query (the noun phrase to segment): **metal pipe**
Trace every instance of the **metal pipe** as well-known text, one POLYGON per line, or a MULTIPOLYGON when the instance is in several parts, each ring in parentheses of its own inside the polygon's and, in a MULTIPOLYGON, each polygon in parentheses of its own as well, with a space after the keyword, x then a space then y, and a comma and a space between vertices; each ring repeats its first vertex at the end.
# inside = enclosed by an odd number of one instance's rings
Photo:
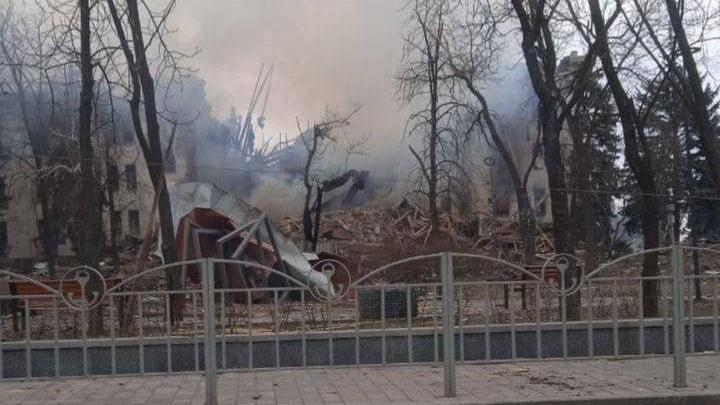
MULTIPOLYGON (((225 292, 220 292, 221 304, 220 313, 221 327, 221 366, 223 371, 227 369, 226 356, 227 358, 226 345, 226 312, 225 292)), ((225 271, 220 272, 226 275, 225 271)), ((222 269, 224 270, 224 265, 222 269)))
POLYGON ((644 300, 642 285, 642 281, 639 281, 638 286, 638 313, 639 335, 639 349, 640 355, 645 355, 645 346, 644 323, 644 307, 643 298, 644 300))
POLYGON ((716 274, 713 278, 713 296, 712 294, 713 307, 712 312, 713 316, 713 320, 714 352, 720 352, 720 331, 719 318, 718 295, 718 277, 716 274))
POLYGON ((614 278, 612 286, 612 316, 613 326, 612 325, 613 332, 613 353, 615 357, 619 357, 619 331, 618 320, 619 316, 618 305, 618 289, 617 280, 614 278))
MULTIPOLYGON (((334 341, 333 337, 332 316, 332 303, 329 299, 326 304, 327 306, 328 331, 328 349, 329 365, 332 367, 334 364, 334 341)), ((328 292, 330 287, 330 280, 328 280, 328 292)))
POLYGON ((275 334, 274 332, 275 344, 275 364, 277 369, 281 368, 280 367, 280 346, 279 333, 280 325, 279 320, 278 295, 278 291, 276 288, 273 292, 273 305, 274 317, 273 315, 274 322, 274 326, 275 334))
POLYGON ((170 307, 170 293, 166 291, 164 295, 165 296, 166 328, 166 353, 167 371, 169 375, 172 371, 172 361, 171 330, 170 307))
POLYGON ((664 280, 660 280, 660 285, 661 295, 663 303, 663 335, 664 353, 669 356, 670 352, 670 340, 669 336, 670 332, 670 325, 669 316, 670 310, 668 302, 666 298, 667 294, 665 290, 667 289, 667 284, 664 280))
POLYGON ((413 349, 412 323, 413 316, 412 311, 412 287, 407 285, 406 306, 407 319, 408 337, 408 363, 412 364, 414 362, 413 349))
MULTIPOLYGON (((53 349, 55 374, 56 379, 60 377, 60 369, 59 362, 60 364, 59 350, 59 318, 57 297, 53 297, 53 312, 54 316, 53 329, 53 337, 54 345, 53 349)), ((114 375, 115 373, 115 353, 112 311, 112 297, 110 297, 111 327, 111 339, 113 342, 111 349, 111 370, 114 375)), ((2 374, 0 374, 0 379, 2 379, 2 374)), ((0 357, 0 362, 2 361, 0 357)), ((1 324, 0 328, 2 328, 1 324)))
POLYGON ((247 314, 248 330, 248 361, 249 369, 252 370, 253 368, 253 331, 252 308, 252 300, 251 291, 247 289, 246 296, 246 303, 248 315, 247 314))
POLYGON ((138 318, 138 327, 139 343, 138 341, 139 349, 139 366, 140 374, 143 375, 144 373, 144 335, 143 314, 142 293, 137 294, 138 318))
POLYGON ((563 272, 560 276, 561 291, 560 292, 560 305, 562 328, 562 346, 563 358, 567 360, 568 354, 568 346, 567 323, 567 305, 566 301, 567 295, 566 286, 565 275, 563 272))
POLYGON ((673 366, 674 386, 677 388, 687 387, 686 364, 685 337, 684 312, 684 304, 682 275, 681 252, 679 246, 673 244, 672 257, 672 264, 673 278, 672 282, 673 298, 673 366))
POLYGON ((201 266, 203 287, 203 295, 205 311, 205 339, 204 346, 205 368, 205 390, 206 396, 205 401, 205 405, 218 405, 217 390, 216 336, 215 325, 214 271, 213 263, 211 259, 207 259, 202 262, 201 266))
POLYGON ((385 331, 386 327, 385 299, 385 287, 381 285, 380 289, 381 293, 380 299, 381 313, 381 357, 382 365, 386 365, 386 335, 385 331))
POLYGON ((536 353, 538 359, 542 359, 542 343, 541 320, 541 292, 540 290, 542 283, 537 281, 535 290, 536 292, 536 307, 535 311, 536 321, 536 353))
MULTIPOLYGON (((302 342, 302 363, 303 367, 307 367, 307 354, 306 331, 306 315, 305 290, 301 288, 300 292, 301 308, 301 316, 302 338, 301 336, 302 342)), ((358 351, 357 347, 355 351, 358 351)))
MULTIPOLYGON (((0 380, 4 380, 4 370, 3 361, 4 363, 3 354, 3 346, 4 338, 3 334, 4 330, 4 325, 3 318, 4 317, 0 316, 0 380)), ((3 299, 0 299, 0 304, 2 304, 3 299)), ((17 314, 13 314, 14 317, 17 314)))
POLYGON ((517 357, 516 336, 515 317, 515 313, 514 302, 513 298, 514 294, 512 294, 515 288, 515 284, 511 284, 510 287, 511 294, 509 295, 508 309, 510 313, 511 343, 511 357, 514 361, 517 357))
MULTIPOLYGON (((81 304, 82 312, 81 310, 82 322, 82 349, 83 371, 83 375, 86 376, 88 375, 88 349, 87 334, 89 326, 90 319, 87 308, 88 306, 84 291, 84 288, 81 284, 81 295, 82 299, 81 304)), ((28 353, 28 360, 30 359, 29 356, 29 350, 28 353)), ((30 335, 28 332, 28 338, 30 335)))
POLYGON ((289 274, 286 268, 283 260, 281 254, 280 250, 271 225, 269 220, 264 213, 262 219, 264 219, 265 226, 268 233, 268 237, 275 252, 279 267, 282 272, 287 275, 289 274))
POLYGON ((433 286, 432 291, 433 291, 432 296, 432 303, 433 309, 432 307, 433 329, 433 336, 434 352, 433 350, 434 358, 434 362, 439 364, 439 343, 438 330, 437 307, 437 286, 433 286))
POLYGON ((443 352, 444 374, 444 391, 445 397, 456 397, 455 363, 455 349, 453 303, 453 277, 452 256, 448 253, 443 253, 441 261, 441 271, 443 286, 443 352))
POLYGON ((462 300, 463 300, 463 286, 459 284, 457 293, 458 313, 458 319, 459 339, 460 351, 459 355, 461 364, 465 362, 464 349, 464 323, 463 319, 464 315, 462 300))
POLYGON ((485 355, 486 361, 490 361, 491 357, 491 350, 490 327, 490 315, 491 309, 489 289, 489 285, 486 283, 484 286, 484 299, 485 303, 484 320, 484 328, 485 350, 485 355))
POLYGON ((231 256, 233 259, 237 259, 242 253, 250 242, 250 238, 254 235, 259 228, 266 216, 264 212, 253 225, 249 231, 247 236, 243 239, 241 243, 231 256))
POLYGON ((593 314, 592 288, 590 279, 587 280, 588 291, 587 296, 588 294, 588 314, 587 318, 588 324, 588 354, 590 358, 594 357, 594 341, 593 314))
MULTIPOLYGON (((32 377, 31 364, 31 351, 30 347, 31 333, 30 310, 30 306, 29 299, 25 297, 24 302, 24 309, 25 331, 25 346, 26 368, 26 376, 28 379, 32 377)), ((85 360, 86 352, 86 345, 87 344, 83 344, 83 363, 84 367, 83 370, 86 370, 86 364, 85 360)), ((83 322, 83 331, 86 330, 83 322)), ((85 343, 85 340, 83 336, 83 342, 85 343)), ((84 374, 87 375, 86 371, 84 374)))
POLYGON ((359 334, 360 326, 359 300, 359 287, 357 287, 355 293, 354 306, 355 328, 355 334, 354 339, 355 343, 354 345, 355 353, 355 360, 356 366, 360 366, 360 338, 359 334))
POLYGON ((688 307, 689 329, 689 334, 688 332, 689 340, 689 345, 688 349, 690 353, 695 353, 695 330, 694 311, 694 307, 692 287, 693 281, 691 276, 687 281, 687 299, 688 307))
POLYGON ((194 354, 194 365, 195 371, 199 371, 199 340, 198 342, 199 336, 198 332, 197 311, 197 294, 194 292, 192 292, 192 304, 193 320, 194 354))

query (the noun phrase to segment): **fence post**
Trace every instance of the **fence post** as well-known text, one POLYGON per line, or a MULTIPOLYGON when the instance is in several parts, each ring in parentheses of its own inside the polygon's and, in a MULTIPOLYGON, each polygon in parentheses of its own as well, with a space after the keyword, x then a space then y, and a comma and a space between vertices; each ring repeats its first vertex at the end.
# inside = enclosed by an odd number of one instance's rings
POLYGON ((672 292, 673 314, 673 367, 674 387, 679 388, 687 387, 686 362, 685 332, 684 311, 683 276, 682 250, 675 239, 674 222, 674 204, 667 204, 666 209, 672 244, 672 255, 671 259, 672 273, 672 292))
POLYGON ((443 303, 443 353, 444 375, 444 393, 445 397, 456 397, 455 360, 454 312, 453 270, 451 253, 442 253, 441 262, 442 293, 443 303))
POLYGON ((218 399, 217 395, 216 348, 215 313, 214 280, 214 264, 212 259, 206 259, 201 262, 201 267, 203 290, 203 298, 205 311, 204 322, 205 335, 204 344, 205 376, 205 384, 206 398, 205 405, 218 405, 218 399))

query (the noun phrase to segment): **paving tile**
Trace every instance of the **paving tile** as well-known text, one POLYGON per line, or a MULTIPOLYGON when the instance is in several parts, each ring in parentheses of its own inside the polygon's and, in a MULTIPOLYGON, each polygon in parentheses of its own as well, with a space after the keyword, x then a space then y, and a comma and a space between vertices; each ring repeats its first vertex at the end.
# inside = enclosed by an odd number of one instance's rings
MULTIPOLYGON (((219 405, 251 404, 256 405, 436 405, 491 404, 499 401, 546 400, 596 397, 673 395, 680 393, 720 393, 720 355, 688 357, 689 389, 679 390, 672 388, 672 358, 662 357, 616 361, 602 360, 583 360, 475 365, 458 365, 456 370, 458 397, 443 398, 443 371, 436 367, 418 366, 396 367, 370 367, 324 370, 319 369, 268 371, 220 374, 218 381, 219 405)), ((91 378, 0 383, 1 403, 5 405, 121 405, 204 405, 204 377, 184 374, 167 376, 91 378)))

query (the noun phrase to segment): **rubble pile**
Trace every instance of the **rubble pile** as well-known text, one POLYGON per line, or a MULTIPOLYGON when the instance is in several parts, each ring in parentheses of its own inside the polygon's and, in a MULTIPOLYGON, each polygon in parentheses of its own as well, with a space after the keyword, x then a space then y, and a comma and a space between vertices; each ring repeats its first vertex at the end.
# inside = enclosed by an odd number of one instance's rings
MULTIPOLYGON (((364 244, 373 245, 385 244, 389 242, 399 243, 410 242, 423 245, 428 244, 431 231, 431 223, 429 217, 421 207, 409 200, 405 199, 393 207, 379 208, 360 208, 323 212, 321 222, 319 235, 320 241, 335 241, 342 242, 351 241, 364 244)), ((449 236, 453 243, 458 246, 471 246, 474 241, 470 237, 478 234, 477 225, 462 222, 448 214, 441 214, 439 232, 449 236)), ((277 222, 280 230, 297 243, 302 243, 303 237, 302 217, 298 218, 286 218, 277 222)))

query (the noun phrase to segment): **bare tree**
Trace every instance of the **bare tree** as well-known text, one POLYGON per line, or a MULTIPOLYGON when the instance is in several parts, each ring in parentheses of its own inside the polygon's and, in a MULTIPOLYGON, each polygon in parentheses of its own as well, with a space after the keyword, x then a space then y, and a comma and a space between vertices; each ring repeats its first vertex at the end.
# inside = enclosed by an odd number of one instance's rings
MULTIPOLYGON (((655 249, 659 243, 659 205, 656 196, 657 192, 654 171, 654 159, 645 134, 645 120, 647 114, 643 115, 636 107, 621 81, 608 40, 608 30, 611 24, 607 24, 598 0, 588 0, 597 43, 598 51, 603 70, 614 98, 619 113, 625 147, 625 155, 627 162, 637 181, 642 195, 642 224, 644 249, 655 249)), ((643 284, 643 307, 646 316, 656 316, 658 312, 658 282, 645 280, 643 284)), ((657 253, 648 253, 643 256, 642 277, 654 277, 659 274, 657 253)), ((621 9, 617 8, 614 15, 621 9)))
MULTIPOLYGON (((81 226, 79 234, 78 255, 81 263, 98 269, 102 250, 102 224, 101 197, 97 195, 96 178, 94 163, 93 142, 93 130, 91 126, 93 121, 93 88, 94 84, 93 61, 91 46, 91 6, 89 0, 79 0, 80 32, 80 70, 82 86, 80 96, 78 140, 79 144, 81 200, 84 204, 78 204, 78 208, 86 217, 81 226)), ((76 216, 82 215, 78 212, 76 216)))
POLYGON ((311 129, 303 131, 298 119, 299 136, 305 147, 307 153, 303 173, 303 183, 306 190, 303 208, 303 227, 306 249, 309 247, 312 251, 316 250, 319 236, 323 199, 323 194, 331 191, 347 183, 350 179, 354 178, 359 174, 355 169, 347 169, 347 163, 350 156, 355 153, 357 148, 361 146, 362 142, 350 142, 346 149, 345 172, 337 176, 319 175, 313 173, 313 167, 325 154, 328 149, 336 145, 338 141, 334 132, 350 125, 350 120, 359 110, 361 106, 356 106, 350 113, 343 115, 328 110, 325 117, 320 122, 313 125, 311 129))
POLYGON ((6 67, 7 81, 5 88, 15 102, 23 129, 27 136, 27 148, 23 145, 7 145, 7 149, 23 170, 27 170, 34 185, 40 212, 38 223, 38 238, 43 249, 50 277, 54 279, 58 249, 64 239, 65 227, 69 214, 70 196, 74 189, 75 173, 73 162, 68 159, 76 148, 76 140, 69 137, 59 136, 58 132, 68 120, 67 116, 57 108, 51 76, 54 66, 63 66, 68 60, 57 55, 55 42, 46 40, 52 27, 46 25, 47 15, 41 10, 36 14, 20 15, 12 2, 1 10, 0 35, 0 45, 1 65, 6 67), (29 148, 29 158, 24 152, 29 148))
POLYGON ((622 11, 628 31, 633 35, 648 62, 662 73, 662 78, 677 94, 678 98, 686 107, 690 113, 695 124, 699 149, 704 157, 708 172, 714 186, 716 194, 720 197, 720 147, 717 134, 710 117, 708 107, 712 104, 703 85, 703 78, 695 58, 695 53, 701 51, 703 46, 708 42, 707 35, 711 26, 716 26, 720 20, 720 9, 716 2, 705 2, 701 0, 693 0, 689 2, 678 2, 674 0, 654 1, 634 0, 628 10, 618 6, 622 11), (698 39, 691 42, 689 38, 692 35, 698 39))
POLYGON ((438 205, 441 184, 442 166, 445 162, 441 158, 440 144, 445 133, 450 131, 449 122, 456 106, 456 102, 447 96, 446 76, 442 45, 446 22, 451 11, 449 3, 444 0, 415 0, 408 4, 411 14, 404 37, 403 58, 404 64, 396 78, 398 92, 401 98, 407 105, 416 110, 409 118, 406 134, 411 137, 418 135, 422 140, 423 149, 419 152, 410 146, 410 150, 418 164, 421 177, 426 185, 426 190, 417 190, 427 197, 432 233, 439 229, 440 219, 438 205))
MULTIPOLYGON (((558 62, 556 42, 557 24, 561 20, 557 11, 561 4, 561 0, 549 2, 542 0, 511 0, 518 21, 522 38, 521 46, 525 62, 533 88, 538 98, 539 109, 539 125, 542 138, 544 157, 549 183, 553 221, 553 237, 556 253, 574 254, 575 242, 568 230, 572 227, 567 186, 566 163, 563 158, 560 136, 565 127, 566 119, 579 99, 583 95, 596 60, 595 43, 590 43, 580 66, 567 78, 561 83, 557 73, 558 62)), ((571 297, 568 303, 568 318, 579 318, 579 294, 571 297)), ((578 273, 572 269, 566 272, 567 282, 578 273)))
MULTIPOLYGON (((177 262, 177 255, 170 200, 164 170, 164 160, 159 121, 161 112, 157 105, 156 82, 149 60, 148 51, 154 41, 158 49, 159 66, 155 71, 169 73, 168 83, 173 83, 181 74, 182 69, 177 60, 186 56, 169 48, 164 38, 170 31, 166 24, 167 18, 174 9, 175 1, 170 1, 160 13, 154 13, 144 1, 126 0, 120 8, 114 0, 106 0, 106 12, 113 24, 115 37, 124 57, 126 70, 116 73, 120 76, 126 75, 126 80, 131 86, 127 89, 131 116, 136 136, 145 160, 155 192, 158 196, 158 207, 160 227, 162 238, 162 250, 165 263, 177 262), (139 4, 146 10, 147 23, 143 23, 139 4), (125 35, 129 31, 130 39, 125 35), (147 43, 145 37, 147 33, 148 37, 147 43)), ((179 288, 181 282, 172 271, 166 272, 169 288, 179 288)))
POLYGON ((689 106, 698 130, 699 145, 706 159, 707 165, 715 185, 717 195, 720 196, 720 149, 714 127, 711 122, 708 110, 709 105, 698 68, 693 54, 693 50, 688 39, 680 9, 675 0, 666 0, 667 9, 674 35, 678 44, 687 76, 687 86, 683 86, 686 96, 689 101, 689 106))
POLYGON ((536 138, 527 167, 523 169, 519 168, 521 163, 513 154, 510 146, 497 127, 493 113, 482 90, 483 83, 493 79, 504 43, 499 27, 507 21, 508 13, 483 0, 459 0, 457 4, 457 13, 460 17, 455 18, 450 28, 446 32, 444 39, 448 65, 453 75, 464 84, 470 97, 474 99, 475 120, 479 125, 483 137, 490 147, 497 150, 509 175, 514 191, 518 207, 519 229, 525 262, 530 263, 535 260, 535 213, 527 190, 528 180, 540 151, 540 137, 536 138))

